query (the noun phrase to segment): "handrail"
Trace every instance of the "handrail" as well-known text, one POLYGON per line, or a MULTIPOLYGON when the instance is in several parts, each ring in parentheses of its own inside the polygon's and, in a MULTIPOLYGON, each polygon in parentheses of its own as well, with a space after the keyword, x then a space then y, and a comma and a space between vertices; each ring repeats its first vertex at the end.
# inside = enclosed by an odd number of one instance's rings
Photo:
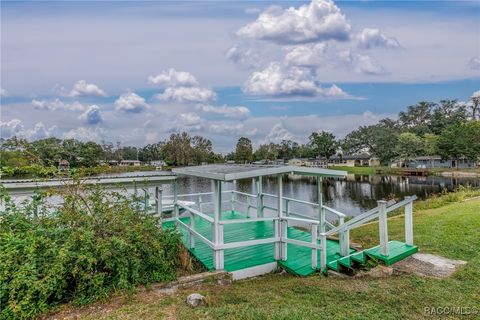
POLYGON ((345 214, 338 211, 334 209, 324 205, 322 205, 322 208, 340 217, 343 217, 347 216, 345 214))
POLYGON ((417 196, 415 194, 408 199, 403 200, 397 203, 392 205, 386 209, 386 211, 387 213, 395 210, 398 209, 403 206, 407 204, 412 201, 416 200, 417 198, 417 196))
POLYGON ((214 219, 211 217, 197 210, 185 205, 183 205, 179 203, 178 205, 188 211, 204 219, 213 224, 214 223, 214 219))
POLYGON ((297 218, 288 216, 289 217, 282 217, 283 220, 288 220, 293 221, 306 223, 318 225, 320 224, 319 221, 315 220, 301 218, 297 218))
MULTIPOLYGON (((297 199, 286 197, 282 197, 283 200, 288 200, 288 201, 300 203, 313 206, 316 207, 318 207, 318 205, 317 203, 313 203, 308 201, 297 199)), ((265 193, 262 194, 269 197, 278 198, 278 195, 271 194, 265 193)))
POLYGON ((237 219, 225 220, 221 220, 220 219, 219 224, 223 225, 230 224, 247 223, 251 222, 268 221, 275 221, 280 219, 277 217, 265 217, 263 218, 237 219))
POLYGON ((238 194, 243 195, 248 197, 257 198, 257 195, 253 194, 251 194, 235 190, 234 190, 231 192, 238 194))
MULTIPOLYGON (((178 197, 183 197, 194 196, 209 195, 213 195, 213 192, 205 192, 204 193, 200 193, 184 194, 180 194, 176 196, 178 197)), ((173 195, 164 195, 163 198, 172 198, 175 196, 173 195)))

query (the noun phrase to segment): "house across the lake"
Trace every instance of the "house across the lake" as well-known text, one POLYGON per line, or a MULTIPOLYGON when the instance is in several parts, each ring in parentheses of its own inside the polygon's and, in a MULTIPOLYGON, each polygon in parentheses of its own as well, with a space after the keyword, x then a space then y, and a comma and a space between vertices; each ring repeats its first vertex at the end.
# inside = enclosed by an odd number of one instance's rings
POLYGON ((70 169, 70 166, 69 161, 65 160, 66 159, 62 159, 59 161, 58 170, 61 171, 66 171, 70 169))
POLYGON ((453 159, 444 159, 440 156, 421 156, 408 160, 398 160, 392 163, 390 167, 396 167, 419 168, 478 168, 478 162, 471 161, 465 158, 453 159))
POLYGON ((327 160, 327 159, 323 157, 319 158, 295 158, 288 161, 288 165, 311 167, 319 167, 324 168, 330 166, 359 167, 357 166, 379 166, 380 162, 378 158, 373 157, 369 155, 346 155, 340 156, 336 155, 331 157, 327 160))
POLYGON ((142 163, 138 160, 123 160, 120 162, 120 166, 140 166, 141 164, 142 163))

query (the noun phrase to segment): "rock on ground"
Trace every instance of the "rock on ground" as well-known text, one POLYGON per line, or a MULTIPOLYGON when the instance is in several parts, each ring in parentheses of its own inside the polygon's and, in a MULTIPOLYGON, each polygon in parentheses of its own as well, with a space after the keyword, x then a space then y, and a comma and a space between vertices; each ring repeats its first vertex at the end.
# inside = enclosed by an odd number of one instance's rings
POLYGON ((445 278, 450 276, 454 272, 458 269, 458 267, 466 264, 466 261, 460 260, 454 260, 430 254, 421 253, 417 253, 405 259, 394 264, 393 268, 400 271, 409 272, 417 274, 422 276, 426 276, 438 278, 445 278))
POLYGON ((193 308, 200 306, 206 305, 206 300, 204 296, 200 294, 196 293, 193 293, 188 296, 186 300, 187 305, 188 305, 193 308))

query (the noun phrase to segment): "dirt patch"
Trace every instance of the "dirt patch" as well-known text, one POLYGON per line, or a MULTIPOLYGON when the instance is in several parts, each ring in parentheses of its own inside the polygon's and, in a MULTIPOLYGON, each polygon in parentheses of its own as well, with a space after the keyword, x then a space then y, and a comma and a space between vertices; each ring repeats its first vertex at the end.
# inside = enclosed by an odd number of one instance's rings
POLYGON ((418 275, 439 278, 444 278, 448 277, 453 273, 461 266, 466 264, 468 262, 461 260, 454 260, 430 254, 417 253, 403 260, 398 262, 391 267, 399 271, 413 273, 418 275))

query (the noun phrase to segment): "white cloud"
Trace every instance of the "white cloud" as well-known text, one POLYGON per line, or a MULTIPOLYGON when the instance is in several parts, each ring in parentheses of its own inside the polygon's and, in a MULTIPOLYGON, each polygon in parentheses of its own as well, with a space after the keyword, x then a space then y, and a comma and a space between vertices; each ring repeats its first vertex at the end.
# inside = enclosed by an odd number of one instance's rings
POLYGON ((5 122, 0 121, 0 129, 2 138, 8 138, 14 136, 21 137, 31 141, 46 138, 52 136, 56 136, 58 133, 57 126, 52 126, 48 128, 41 122, 36 123, 33 127, 29 129, 25 129, 24 125, 23 125, 21 120, 17 119, 12 119, 11 121, 5 122))
POLYGON ((75 83, 70 91, 66 91, 64 87, 57 85, 53 88, 53 92, 63 96, 72 97, 86 97, 90 96, 97 97, 105 97, 108 95, 96 85, 92 83, 88 83, 84 80, 80 80, 75 83))
POLYGON ((163 71, 155 76, 150 76, 147 81, 151 84, 159 85, 165 87, 177 87, 175 86, 185 87, 198 86, 198 82, 194 76, 191 73, 182 71, 177 71, 172 68, 163 71))
POLYGON ((8 95, 8 93, 6 89, 2 88, 0 88, 0 97, 7 97, 8 95))
POLYGON ((93 128, 77 127, 79 128, 72 129, 68 131, 63 134, 63 139, 75 139, 83 141, 96 141, 98 142, 104 138, 105 134, 105 133, 104 129, 96 127, 97 128, 91 129, 93 128))
POLYGON ((345 92, 335 85, 328 88, 324 88, 319 85, 311 69, 294 66, 284 66, 278 62, 271 62, 268 67, 263 70, 252 73, 245 83, 243 88, 244 92, 255 95, 284 96, 296 96, 313 97, 337 99, 340 98, 347 98, 348 96, 345 92))
POLYGON ((259 141, 258 145, 259 144, 274 143, 279 143, 283 140, 295 140, 295 136, 289 131, 285 128, 283 124, 279 122, 274 125, 270 130, 263 140, 259 141))
POLYGON ((351 27, 338 7, 330 0, 312 0, 311 4, 306 4, 301 6, 297 9, 293 7, 286 9, 276 6, 270 7, 259 15, 255 21, 246 25, 237 31, 238 36, 260 40, 267 40, 282 44, 294 44, 321 41, 330 40, 335 40, 344 41, 350 38, 351 27))
POLYGON ((8 138, 12 136, 18 135, 23 131, 24 127, 20 119, 15 118, 7 122, 0 121, 0 136, 3 138, 8 138))
POLYGON ((472 98, 480 98, 480 90, 476 91, 472 94, 472 98))
POLYGON ((202 123, 203 121, 201 117, 197 114, 192 112, 188 113, 183 113, 179 114, 178 119, 180 123, 181 124, 185 126, 196 126, 202 123))
POLYGON ((480 70, 480 57, 476 56, 478 57, 472 57, 469 61, 468 65, 470 69, 476 70, 480 70))
POLYGON ((216 122, 212 123, 209 123, 207 127, 208 132, 215 134, 231 134, 235 135, 244 134, 245 132, 244 124, 240 123, 224 122, 216 122))
POLYGON ((381 75, 386 74, 386 70, 381 66, 374 60, 369 56, 356 53, 348 49, 340 52, 337 55, 339 62, 348 68, 357 73, 372 75, 381 75))
POLYGON ((146 103, 144 98, 130 91, 128 91, 121 95, 115 102, 116 110, 121 111, 135 113, 139 113, 149 108, 149 105, 146 103))
POLYGON ((196 109, 206 113, 210 113, 219 114, 224 116, 227 118, 233 118, 241 120, 250 117, 250 111, 248 108, 241 106, 231 106, 223 105, 225 106, 216 107, 209 105, 198 105, 197 104, 196 109))
POLYGON ((155 98, 166 101, 176 101, 182 103, 203 103, 211 101, 216 100, 216 93, 209 89, 197 87, 167 87, 163 93, 155 95, 155 98))
POLYGON ((400 48, 400 44, 399 44, 398 40, 392 37, 387 37, 383 34, 382 34, 380 30, 375 28, 364 28, 356 37, 358 41, 358 47, 364 49, 369 49, 377 47, 386 48, 391 49, 400 48))
POLYGON ((310 67, 317 67, 324 63, 326 59, 325 55, 327 47, 326 43, 320 43, 313 45, 302 45, 291 48, 285 57, 285 63, 291 65, 310 67))
POLYGON ((57 98, 54 100, 49 101, 47 100, 39 100, 33 99, 31 103, 32 105, 35 109, 44 110, 48 110, 53 111, 57 110, 62 109, 73 111, 83 111, 86 109, 85 108, 82 104, 77 101, 70 103, 65 103, 59 99, 57 98))
POLYGON ((99 123, 103 122, 103 118, 100 109, 97 105, 92 105, 88 107, 86 111, 79 116, 78 119, 84 121, 86 124, 91 125, 99 124, 99 123))
POLYGON ((259 66, 260 62, 260 56, 258 52, 255 48, 246 45, 236 44, 226 51, 225 57, 235 63, 235 65, 242 69, 248 70, 259 66))

